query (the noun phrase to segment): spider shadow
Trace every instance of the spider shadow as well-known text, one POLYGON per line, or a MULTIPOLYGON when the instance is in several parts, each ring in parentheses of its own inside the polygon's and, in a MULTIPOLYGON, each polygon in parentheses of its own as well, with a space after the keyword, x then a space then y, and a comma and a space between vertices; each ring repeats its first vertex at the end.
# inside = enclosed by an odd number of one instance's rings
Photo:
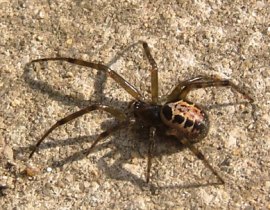
MULTIPOLYGON (((110 179, 120 180, 123 181, 127 181, 136 185, 142 190, 149 190, 153 193, 151 194, 156 194, 157 191, 160 191, 164 189, 171 189, 169 190, 178 189, 187 189, 212 186, 220 185, 221 184, 217 182, 201 183, 192 183, 183 185, 181 184, 168 185, 162 186, 158 186, 154 183, 154 179, 150 179, 150 183, 146 183, 145 178, 141 178, 137 176, 131 172, 122 167, 124 163, 128 162, 128 160, 124 160, 120 158, 116 160, 112 166, 108 166, 108 165, 105 159, 111 156, 113 156, 113 152, 112 152, 107 154, 107 155, 100 158, 97 165, 101 170, 105 172, 110 179)), ((178 152, 180 153, 184 148, 181 148, 178 152)), ((144 171, 146 171, 146 163, 145 166, 141 166, 144 167, 144 171)))
MULTIPOLYGON (((24 70, 23 76, 24 80, 29 86, 32 89, 43 94, 47 95, 54 101, 58 101, 62 103, 63 105, 74 106, 78 106, 79 108, 83 108, 87 106, 89 106, 89 104, 99 103, 101 102, 97 100, 91 101, 93 100, 87 100, 71 95, 66 95, 60 91, 54 89, 51 85, 46 82, 37 80, 32 77, 31 71, 30 64, 27 64, 24 70)), ((121 102, 118 100, 112 99, 108 99, 107 97, 103 95, 103 85, 101 85, 96 82, 94 85, 94 90, 98 89, 98 91, 93 91, 96 92, 101 93, 99 96, 100 100, 105 101, 110 101, 110 103, 114 104, 118 104, 121 102)), ((101 81, 104 83, 106 79, 106 75, 104 74, 97 74, 96 80, 101 81)))
MULTIPOLYGON (((61 168, 65 165, 70 163, 74 161, 78 161, 87 158, 88 153, 92 155, 97 152, 106 148, 110 145, 114 145, 115 148, 98 159, 96 164, 100 171, 105 172, 107 177, 111 179, 126 181, 138 186, 142 190, 148 189, 154 194, 156 191, 164 189, 172 189, 195 188, 207 186, 211 186, 218 185, 218 183, 197 184, 177 185, 172 185, 157 187, 151 182, 146 184, 144 174, 141 178, 129 171, 122 167, 125 163, 130 163, 131 159, 132 159, 130 150, 132 144, 134 145, 133 150, 135 151, 139 151, 139 158, 147 158, 148 150, 148 140, 147 142, 148 132, 141 132, 131 132, 134 134, 132 136, 127 138, 119 137, 119 132, 114 134, 110 142, 101 143, 96 146, 91 150, 89 148, 78 151, 67 157, 60 160, 55 160, 51 163, 50 167, 55 168, 61 168), (114 159, 114 163, 111 165, 108 164, 108 159, 114 159), (115 161, 115 153, 121 154, 115 161), (128 148, 129 152, 127 152, 127 146, 122 145, 129 145, 128 148)), ((164 138, 157 138, 156 147, 155 151, 153 155, 154 158, 160 158, 165 155, 165 156, 176 153, 180 153, 185 147, 179 142, 172 138, 165 137, 167 138, 164 142, 164 138)), ((78 144, 84 143, 89 141, 89 138, 93 139, 97 136, 86 137, 82 137, 64 140, 52 144, 50 143, 45 144, 41 149, 45 149, 54 146, 63 146, 62 143, 65 145, 78 144)), ((145 171, 147 165, 144 165, 142 170, 145 171)), ((124 133, 127 135, 128 133, 124 133)))
MULTIPOLYGON (((131 172, 124 168, 123 169, 123 165, 131 162, 132 158, 130 156, 131 150, 128 154, 125 149, 120 149, 124 151, 120 151, 121 156, 116 159, 114 154, 119 152, 115 150, 109 152, 99 159, 97 165, 100 169, 100 170, 105 172, 109 178, 117 180, 126 181, 138 186, 142 190, 150 190, 154 195, 158 191, 165 189, 183 189, 203 187, 219 185, 221 184, 217 182, 199 183, 193 183, 182 185, 174 185, 156 186, 154 179, 152 178, 149 183, 146 183, 145 178, 146 171, 147 165, 147 161, 145 161, 145 165, 141 165, 143 173, 142 172, 141 178, 131 172), (114 159, 114 163, 111 165, 109 165, 107 159, 114 159)), ((176 153, 180 153, 187 148, 178 141, 178 140, 171 137, 161 135, 157 135, 155 148, 152 155, 154 162, 156 158, 157 159, 161 159, 162 156, 166 156, 171 155, 176 153)), ((134 151, 139 151, 140 158, 147 160, 148 150, 148 141, 149 135, 146 131, 142 137, 137 135, 142 133, 138 132, 134 132, 133 138, 133 142, 135 145, 134 151)), ((119 150, 119 148, 116 149, 119 150)))
MULTIPOLYGON (((106 101, 110 104, 116 104, 121 106, 121 102, 118 100, 112 99, 105 96, 104 93, 105 84, 107 79, 107 75, 102 72, 98 71, 97 72, 94 84, 94 89, 93 87, 95 93, 98 93, 98 96, 99 100, 85 100, 75 96, 67 95, 64 94, 59 91, 56 90, 50 85, 47 82, 41 81, 36 80, 31 74, 31 68, 34 68, 32 63, 27 63, 24 68, 23 77, 24 81, 28 84, 30 88, 36 91, 40 92, 49 96, 52 100, 61 102, 62 104, 70 106, 77 106, 81 108, 82 108, 89 105, 89 102, 94 103, 98 103, 106 101)), ((132 48, 141 43, 141 41, 138 41, 125 47, 122 51, 118 52, 106 65, 109 67, 115 63, 122 57, 124 56, 124 54, 132 48)))
MULTIPOLYGON (((43 143, 39 146, 38 151, 40 151, 58 147, 64 147, 74 145, 78 145, 86 143, 90 141, 89 139, 93 139, 97 137, 97 135, 93 135, 89 136, 85 135, 86 136, 82 136, 60 140, 56 140, 52 139, 49 141, 41 142, 43 143)), ((31 151, 34 149, 35 145, 29 145, 31 146, 17 147, 17 148, 12 151, 14 151, 14 155, 15 157, 19 157, 19 159, 27 161, 28 157, 23 156, 23 154, 30 154, 30 150, 31 151)))

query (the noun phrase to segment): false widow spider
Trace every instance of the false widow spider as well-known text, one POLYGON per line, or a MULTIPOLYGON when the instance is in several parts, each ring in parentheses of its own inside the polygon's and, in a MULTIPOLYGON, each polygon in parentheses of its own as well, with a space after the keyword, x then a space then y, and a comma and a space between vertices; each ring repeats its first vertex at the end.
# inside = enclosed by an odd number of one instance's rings
POLYGON ((44 139, 55 129, 60 126, 65 124, 74 119, 95 110, 101 110, 109 113, 119 121, 117 124, 100 134, 90 147, 88 151, 95 147, 101 140, 106 138, 118 130, 126 128, 135 123, 139 123, 149 129, 150 138, 149 136, 148 155, 146 177, 147 184, 150 178, 150 172, 152 160, 153 147, 154 147, 156 131, 162 132, 167 136, 171 136, 186 147, 199 159, 203 162, 206 167, 212 171, 219 181, 219 184, 224 184, 225 182, 209 163, 201 152, 192 144, 201 140, 207 135, 209 128, 209 120, 205 111, 198 105, 194 104, 186 99, 189 92, 196 89, 210 87, 229 86, 241 94, 252 103, 253 99, 246 93, 244 89, 236 85, 229 80, 215 77, 199 76, 180 82, 166 98, 166 102, 160 105, 158 93, 158 70, 157 65, 150 52, 150 49, 147 43, 143 41, 139 41, 142 45, 147 58, 151 66, 150 72, 151 74, 151 101, 146 101, 138 90, 121 76, 109 67, 103 64, 90 62, 79 59, 65 57, 45 58, 33 60, 29 64, 40 62, 51 61, 65 61, 70 63, 92 68, 104 72, 123 88, 127 92, 135 99, 130 103, 133 111, 134 118, 130 119, 124 112, 114 107, 98 104, 91 105, 67 116, 61 119, 48 129, 35 145, 30 154, 30 159, 44 139))

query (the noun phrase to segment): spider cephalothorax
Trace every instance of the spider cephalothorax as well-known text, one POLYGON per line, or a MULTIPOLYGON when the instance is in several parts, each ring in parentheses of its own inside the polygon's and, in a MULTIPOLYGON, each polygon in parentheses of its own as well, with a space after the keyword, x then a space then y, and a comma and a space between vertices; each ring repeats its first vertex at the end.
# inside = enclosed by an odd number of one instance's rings
MULTIPOLYGON (((216 172, 202 154, 193 144, 206 136, 209 128, 209 122, 207 114, 203 111, 201 107, 190 102, 186 98, 188 93, 192 90, 201 88, 212 87, 229 86, 240 93, 251 102, 254 100, 240 87, 228 80, 215 77, 200 76, 180 82, 167 97, 165 104, 160 104, 158 99, 158 75, 157 66, 151 54, 147 42, 140 41, 142 44, 147 57, 151 66, 151 102, 145 101, 139 91, 122 77, 113 70, 102 64, 85 61, 79 59, 60 57, 39 59, 31 61, 31 63, 46 61, 64 61, 75 64, 92 68, 104 72, 113 79, 128 93, 133 97, 132 108, 134 116, 136 120, 135 123, 139 123, 144 127, 148 128, 150 133, 148 155, 146 181, 149 182, 152 156, 155 139, 156 131, 162 131, 165 135, 173 137, 188 148, 195 155, 215 174, 221 184, 225 184, 220 175, 216 172)), ((134 123, 133 119, 129 117, 121 110, 109 106, 94 104, 69 115, 55 123, 40 139, 35 146, 30 155, 31 158, 43 140, 56 128, 78 117, 95 110, 102 110, 108 112, 118 120, 118 124, 99 135, 97 139, 93 142, 89 150, 93 148, 99 141, 109 136, 117 130, 125 128, 134 123)))

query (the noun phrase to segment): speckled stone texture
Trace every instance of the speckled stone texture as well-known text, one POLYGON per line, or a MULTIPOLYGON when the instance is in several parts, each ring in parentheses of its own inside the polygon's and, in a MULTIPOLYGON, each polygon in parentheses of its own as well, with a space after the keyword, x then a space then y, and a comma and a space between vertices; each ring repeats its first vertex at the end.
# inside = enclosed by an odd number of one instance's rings
POLYGON ((270 5, 268 1, 174 1, 106 0, 86 1, 80 0, 74 1, 0 0, 0 98, 0 205, 2 209, 218 209, 270 209, 270 169, 270 133, 269 129, 270 115, 270 5), (102 73, 92 69, 61 62, 48 62, 25 65, 33 59, 58 56, 74 57, 107 64, 139 89, 145 97, 149 97, 150 83, 149 65, 140 44, 135 44, 140 40, 147 41, 158 66, 159 76, 160 96, 166 95, 179 81, 199 75, 214 75, 231 80, 245 89, 256 100, 251 106, 243 96, 228 88, 210 88, 193 91, 189 96, 190 100, 205 106, 210 118, 211 126, 208 136, 194 146, 200 149, 215 169, 225 181, 225 185, 221 186, 214 185, 217 181, 215 176, 188 150, 166 142, 166 139, 157 139, 156 151, 149 186, 145 182, 145 178, 148 134, 132 128, 123 130, 98 144, 94 150, 86 157, 83 152, 88 148, 100 132, 115 124, 114 119, 106 113, 97 111, 77 119, 55 130, 43 143, 35 156, 30 161, 28 158, 31 147, 51 125, 61 118, 90 104, 99 103, 110 105, 128 111, 127 105, 132 98, 113 81, 102 73))

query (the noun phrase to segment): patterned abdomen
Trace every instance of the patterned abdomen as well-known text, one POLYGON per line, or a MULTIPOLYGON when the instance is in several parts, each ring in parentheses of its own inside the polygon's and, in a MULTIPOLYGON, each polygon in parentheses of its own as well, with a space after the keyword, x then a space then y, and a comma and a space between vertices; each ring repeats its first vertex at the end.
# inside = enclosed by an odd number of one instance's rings
POLYGON ((201 138, 205 137, 208 131, 209 127, 209 122, 208 117, 204 111, 199 107, 189 102, 181 100, 181 101, 176 102, 172 103, 169 103, 163 106, 161 110, 161 118, 164 123, 173 130, 176 131, 185 137, 189 139, 192 139, 201 138))

